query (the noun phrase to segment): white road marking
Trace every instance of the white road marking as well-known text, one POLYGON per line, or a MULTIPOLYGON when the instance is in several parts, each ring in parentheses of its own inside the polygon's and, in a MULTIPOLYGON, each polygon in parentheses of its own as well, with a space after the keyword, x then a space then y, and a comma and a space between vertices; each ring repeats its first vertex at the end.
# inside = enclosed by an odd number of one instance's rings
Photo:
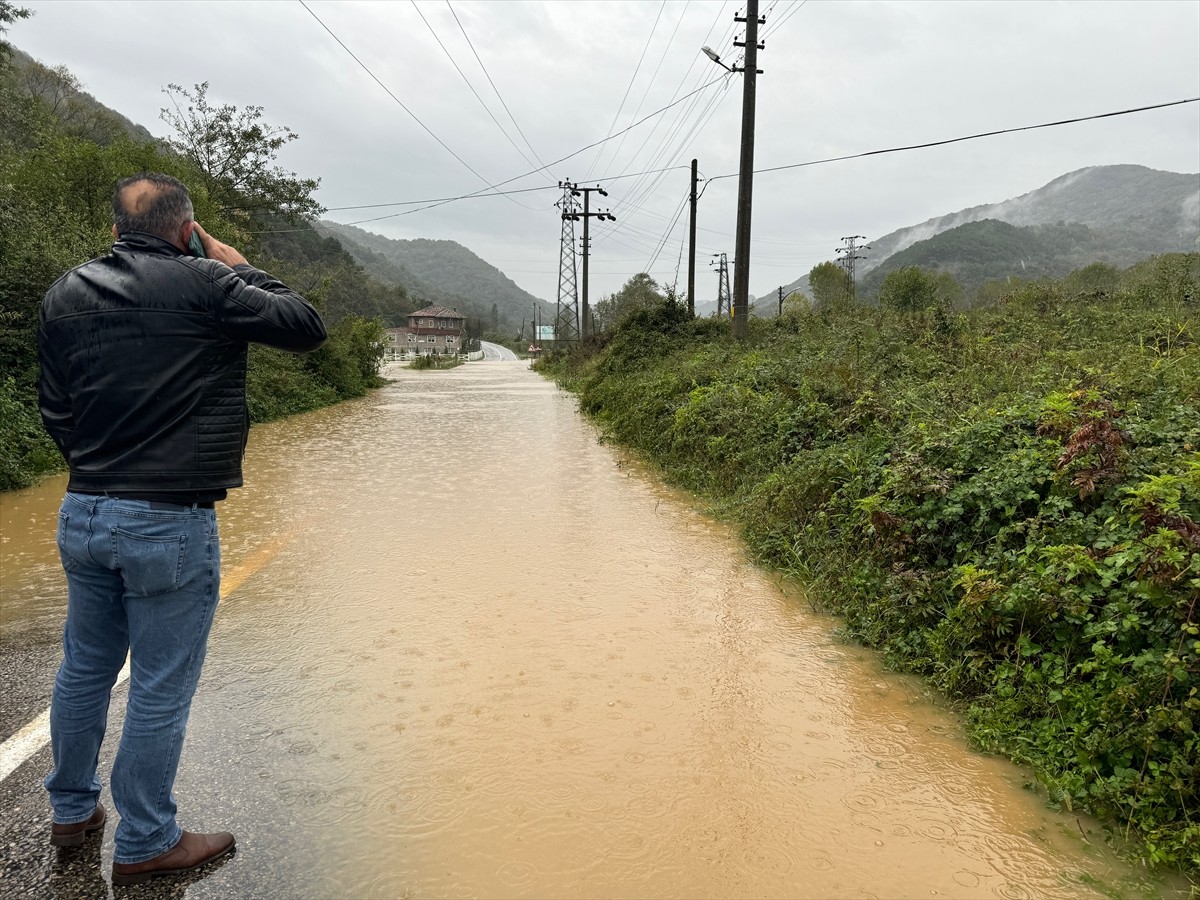
MULTIPOLYGON (((50 742, 49 720, 51 711, 47 709, 0 745, 0 782, 4 781, 12 772, 50 742)), ((253 574, 266 566, 275 555, 300 532, 303 522, 276 540, 267 544, 227 573, 222 573, 220 596, 223 600, 253 574)), ((129 662, 128 657, 114 684, 114 688, 129 679, 129 662)))
MULTIPOLYGON (((47 709, 0 745, 0 782, 4 781, 10 774, 32 756, 42 749, 50 740, 50 708, 47 709)), ((128 657, 117 677, 114 687, 128 680, 130 672, 128 657)))

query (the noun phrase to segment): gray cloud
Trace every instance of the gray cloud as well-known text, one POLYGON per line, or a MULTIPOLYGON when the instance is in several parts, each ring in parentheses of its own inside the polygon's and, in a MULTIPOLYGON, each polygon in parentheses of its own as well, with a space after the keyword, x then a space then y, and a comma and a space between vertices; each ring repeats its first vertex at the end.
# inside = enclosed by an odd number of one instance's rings
MULTIPOLYGON (((763 0, 770 11, 759 86, 756 167, 761 168, 1200 95, 1200 4, 1179 2, 808 2, 763 0)), ((329 207, 458 195, 484 186, 390 99, 298 3, 103 3, 26 1, 37 15, 12 27, 11 41, 49 64, 67 64, 97 98, 160 134, 161 86, 210 80, 213 97, 241 105, 256 104, 301 135, 280 161, 303 175, 322 177, 321 202, 329 207)), ((752 292, 760 295, 829 258, 842 234, 877 235, 954 210, 1018 196, 1070 170, 1111 163, 1132 163, 1184 173, 1200 169, 1199 105, 919 151, 760 175, 755 184, 752 292)), ((628 86, 629 97, 617 127, 670 102, 676 91, 721 74, 698 51, 707 42, 730 59, 734 4, 708 0, 657 2, 453 2, 453 7, 537 155, 548 163, 604 136, 628 86), (662 9, 637 79, 629 81, 662 9)), ((480 106, 409 3, 311 2, 312 9, 422 121, 487 181, 502 181, 531 169, 480 106)), ((362 226, 393 237, 445 238, 460 241, 545 299, 556 297, 559 224, 551 191, 465 201, 362 226)), ((695 155, 706 177, 737 170, 741 85, 713 86, 681 121, 674 111, 635 130, 599 157, 594 150, 512 186, 528 187, 687 163, 695 155), (711 115, 689 143, 682 139, 706 107, 711 115)), ((618 226, 593 230, 592 297, 614 290, 648 263, 688 187, 682 167, 650 182, 623 179, 607 183, 618 226)), ((732 251, 737 178, 725 178, 706 187, 699 219, 702 299, 714 291, 704 264, 710 252, 732 251)), ((521 145, 445 3, 422 2, 419 8, 493 112, 521 145)), ((650 270, 660 280, 673 281, 685 231, 682 217, 650 270)), ((391 210, 346 211, 328 216, 347 223, 391 210)))

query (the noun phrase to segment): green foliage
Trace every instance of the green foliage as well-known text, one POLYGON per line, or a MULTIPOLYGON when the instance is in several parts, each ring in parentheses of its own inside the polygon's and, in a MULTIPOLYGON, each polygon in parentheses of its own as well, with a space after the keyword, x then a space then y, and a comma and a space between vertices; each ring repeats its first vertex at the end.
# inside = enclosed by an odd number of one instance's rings
POLYGON ((669 479, 708 497, 740 522, 761 561, 798 577, 862 640, 903 670, 920 673, 964 708, 975 742, 1031 766, 1056 806, 1093 811, 1138 843, 1145 861, 1200 873, 1200 739, 1196 727, 1200 706, 1200 357, 1197 315, 1198 253, 1162 256, 1120 273, 1092 266, 1061 282, 1024 283, 994 304, 937 324, 923 308, 938 278, 918 271, 909 300, 840 317, 811 313, 754 323, 744 345, 731 341, 726 324, 678 317, 666 306, 631 317, 607 342, 539 362, 539 367, 579 393, 582 406, 612 437, 655 460, 669 479))
POLYGON ((961 289, 949 274, 928 272, 916 267, 906 267, 891 271, 884 279, 879 291, 879 303, 883 307, 899 313, 916 313, 935 310, 944 312, 950 310, 961 296, 961 289))
POLYGON ((594 332, 610 332, 616 330, 622 322, 635 313, 661 304, 665 298, 654 279, 648 273, 638 273, 631 277, 618 292, 604 298, 595 305, 592 311, 592 323, 594 332))
POLYGON ((60 468, 62 461, 57 448, 43 429, 36 402, 33 398, 19 396, 14 380, 10 377, 0 380, 0 449, 0 491, 30 486, 43 476, 60 468))
POLYGON ((808 280, 814 303, 819 309, 834 310, 842 308, 852 300, 852 286, 848 275, 842 267, 831 261, 826 261, 815 266, 809 271, 808 280))
POLYGON ((204 81, 189 90, 173 83, 163 89, 171 104, 160 111, 160 117, 176 132, 168 144, 190 163, 211 200, 226 215, 254 210, 267 210, 292 222, 313 217, 325 211, 311 196, 319 185, 319 179, 304 179, 274 164, 277 152, 288 143, 299 138, 289 127, 271 125, 264 121, 262 107, 250 106, 240 109, 230 104, 214 105, 208 99, 209 83, 204 81))
POLYGON ((408 368, 418 370, 441 370, 454 368, 462 364, 457 355, 439 356, 434 354, 418 355, 409 363, 408 368))

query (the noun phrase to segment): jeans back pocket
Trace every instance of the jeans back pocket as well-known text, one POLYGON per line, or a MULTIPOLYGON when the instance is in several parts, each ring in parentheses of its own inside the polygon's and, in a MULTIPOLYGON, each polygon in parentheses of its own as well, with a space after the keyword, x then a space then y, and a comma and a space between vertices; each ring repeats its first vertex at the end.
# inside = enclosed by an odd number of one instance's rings
POLYGON ((155 535, 139 534, 114 527, 112 533, 116 565, 120 569, 126 589, 133 595, 146 597, 164 594, 178 589, 183 566, 187 534, 155 535))

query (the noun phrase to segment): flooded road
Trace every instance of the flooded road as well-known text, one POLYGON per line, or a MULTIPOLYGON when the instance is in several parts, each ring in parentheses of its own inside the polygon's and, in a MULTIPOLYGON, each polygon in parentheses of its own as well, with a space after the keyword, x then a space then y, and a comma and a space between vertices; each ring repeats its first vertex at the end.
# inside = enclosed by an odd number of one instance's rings
MULTIPOLYGON (((366 399, 253 430, 246 483, 219 511, 225 562, 223 595, 176 785, 182 825, 192 830, 232 829, 240 841, 236 858, 174 894, 194 897, 1000 897, 1167 896, 1182 888, 1146 883, 1105 850, 1095 822, 1046 810, 1018 768, 967 750, 955 718, 931 703, 916 681, 885 672, 872 655, 833 638, 834 621, 814 614, 802 595, 748 564, 736 537, 598 438, 566 395, 518 363, 494 362, 439 372, 396 371, 396 381, 366 399)), ((52 530, 62 479, 3 498, 0 508, 0 652, 12 690, 0 736, 9 736, 48 699, 63 604, 52 530)), ((14 837, 11 824, 0 832, 4 880, 30 877, 50 894, 84 894, 42 843, 14 837)), ((3 802, 43 830, 49 822, 38 780, 49 764, 45 749, 4 783, 3 802)), ((89 890, 102 897, 112 855, 109 830, 89 890)), ((101 768, 109 766, 118 704, 101 768)))

